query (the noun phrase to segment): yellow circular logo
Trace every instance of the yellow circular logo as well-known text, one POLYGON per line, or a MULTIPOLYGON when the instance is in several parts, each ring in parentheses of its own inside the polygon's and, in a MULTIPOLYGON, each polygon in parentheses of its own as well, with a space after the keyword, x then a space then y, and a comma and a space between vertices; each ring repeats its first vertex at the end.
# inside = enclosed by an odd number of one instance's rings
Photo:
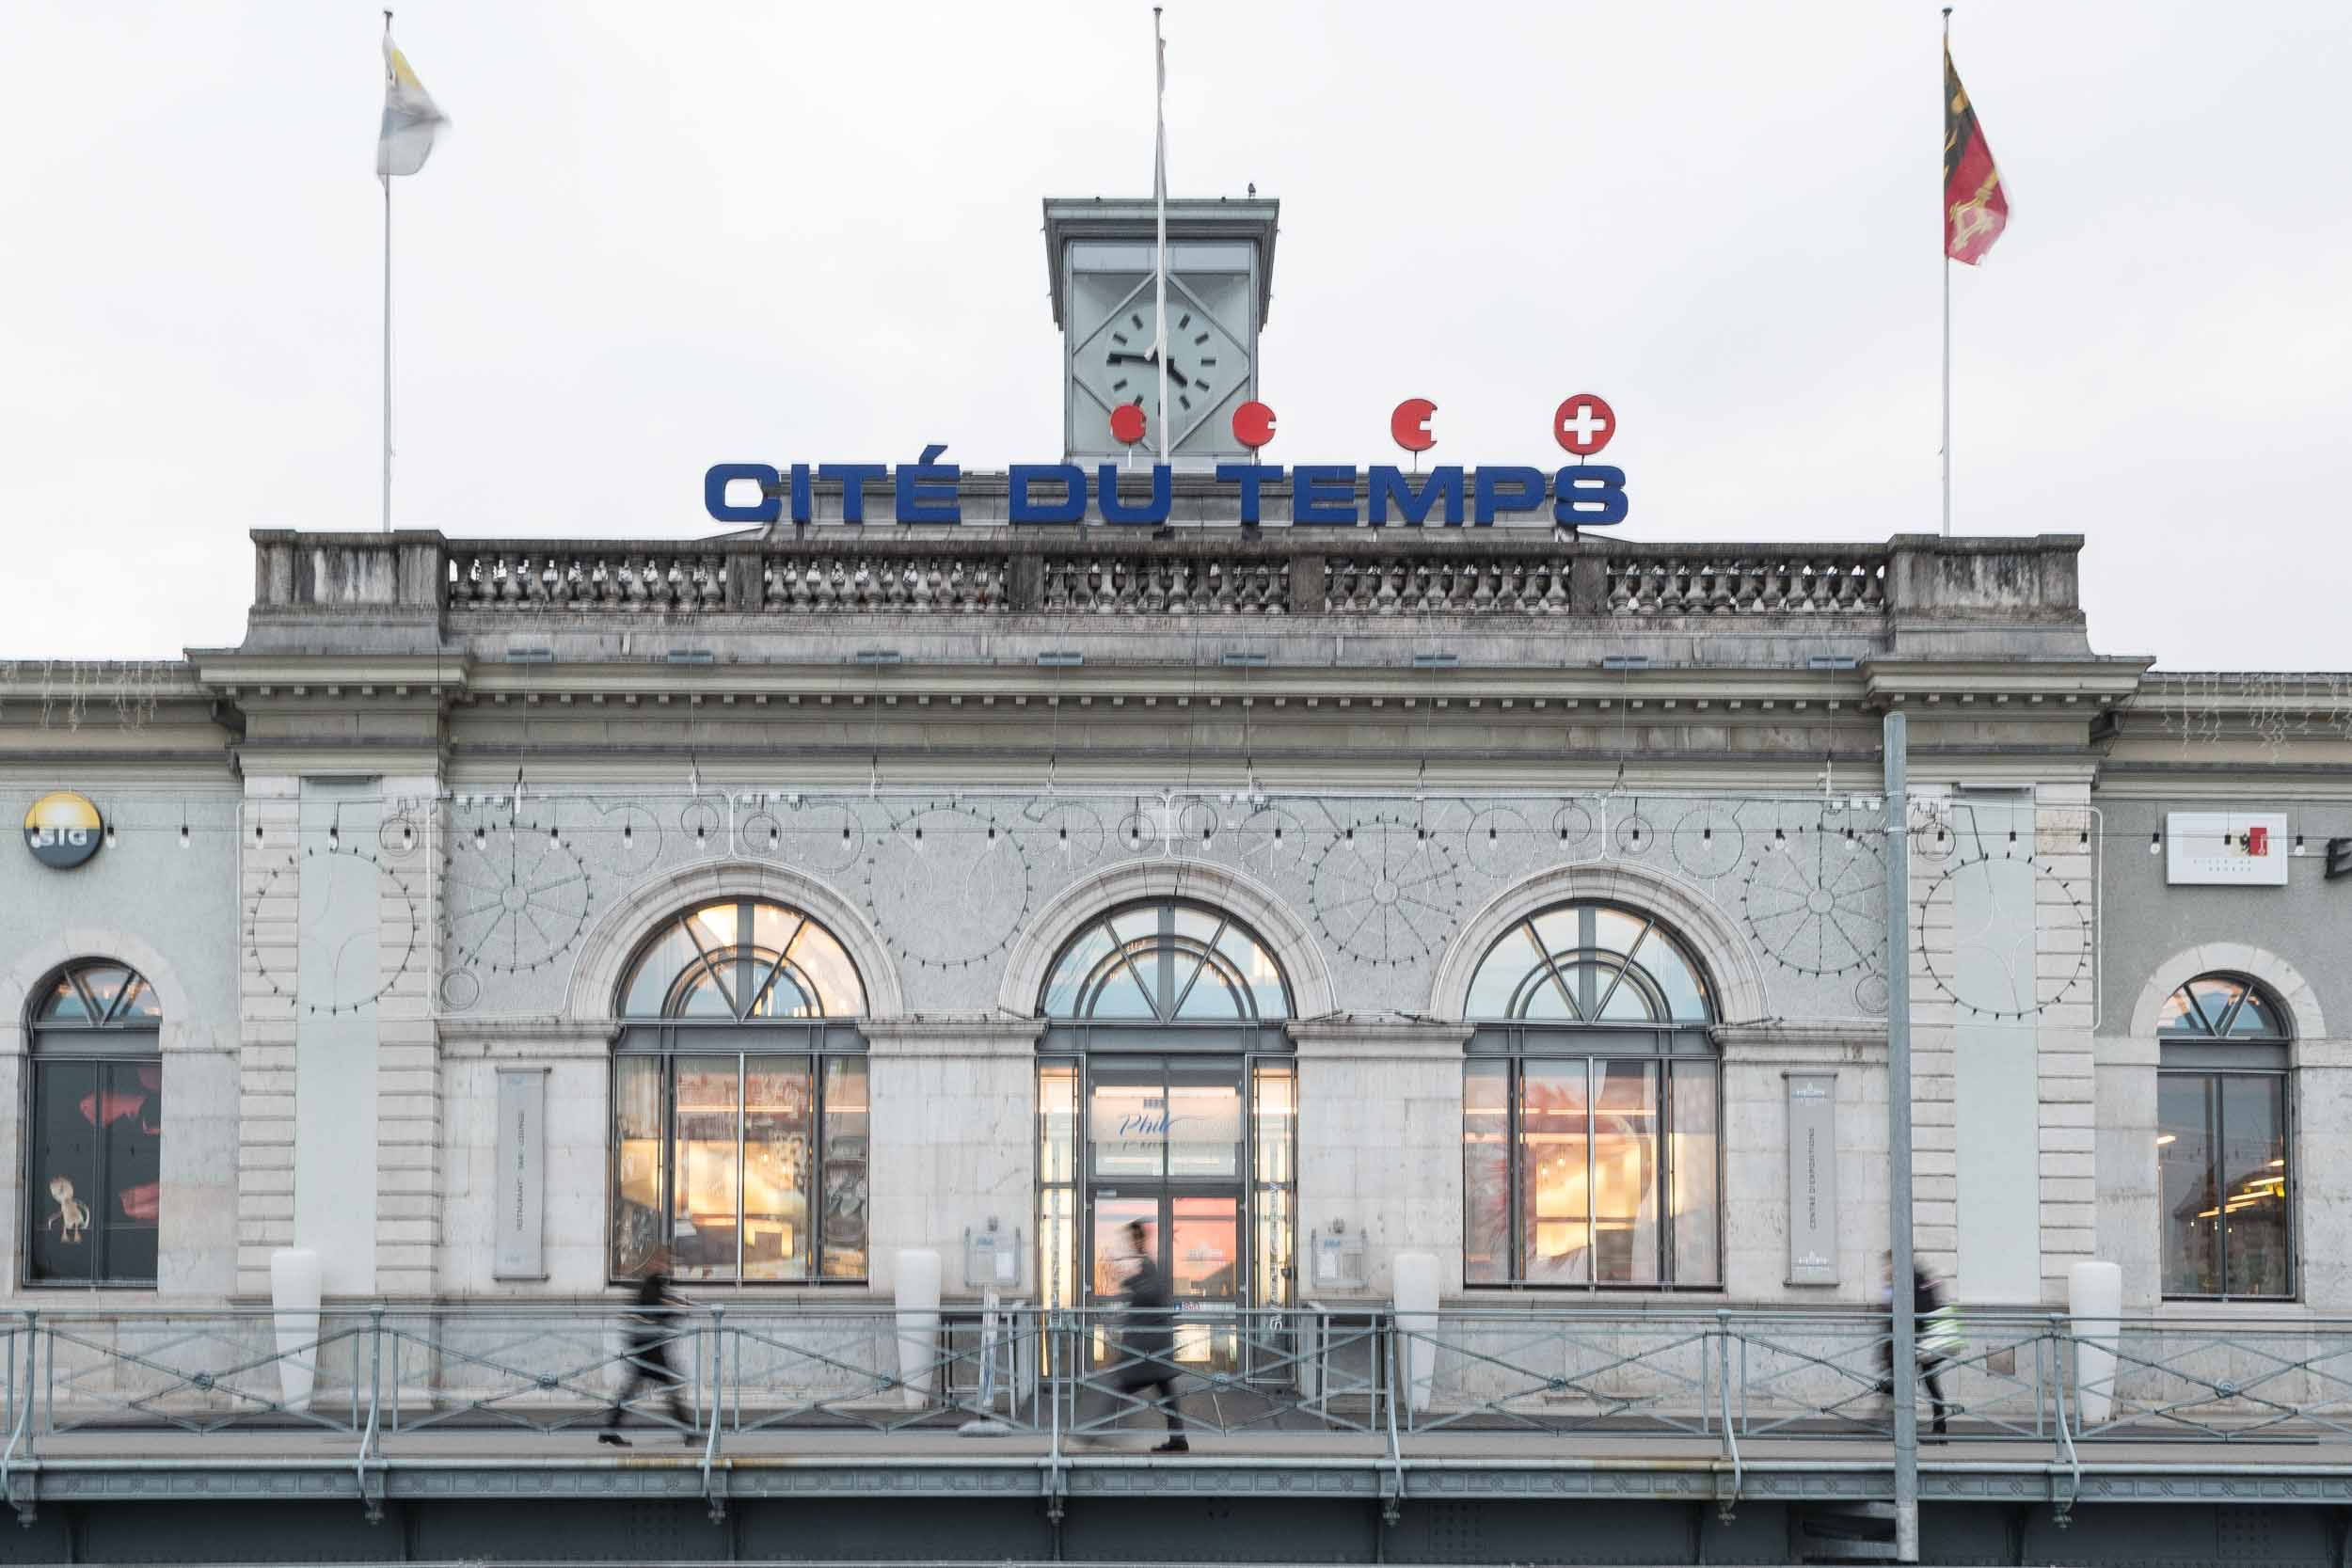
POLYGON ((24 818, 27 847, 45 866, 68 870, 87 863, 96 852, 103 839, 103 822, 96 805, 85 796, 61 790, 37 800, 24 818))

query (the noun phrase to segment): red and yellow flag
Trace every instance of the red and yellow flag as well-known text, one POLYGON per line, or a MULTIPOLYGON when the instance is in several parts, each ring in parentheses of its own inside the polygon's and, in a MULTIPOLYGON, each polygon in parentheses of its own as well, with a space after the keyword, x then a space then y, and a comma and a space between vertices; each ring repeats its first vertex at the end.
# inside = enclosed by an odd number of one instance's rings
POLYGON ((1981 260, 2004 230, 2010 209, 1997 169, 1971 103, 1954 68, 1947 46, 1945 64, 1946 133, 1944 152, 1945 248, 1948 259, 1973 265, 1981 260))

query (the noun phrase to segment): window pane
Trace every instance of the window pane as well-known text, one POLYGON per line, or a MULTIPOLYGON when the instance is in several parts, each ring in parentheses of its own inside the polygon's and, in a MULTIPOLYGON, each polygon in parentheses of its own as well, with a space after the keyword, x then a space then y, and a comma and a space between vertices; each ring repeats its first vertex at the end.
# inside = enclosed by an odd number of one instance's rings
POLYGON ((1464 1095, 1464 1262, 1466 1281, 1476 1283, 1505 1283, 1514 1275, 1510 1228, 1510 1161, 1508 1114, 1508 1066, 1503 1061, 1474 1061, 1467 1064, 1464 1095))
POLYGON ((1075 1243, 1076 1235, 1075 1196, 1071 1185, 1076 1175, 1077 1145, 1076 1115, 1078 1069, 1074 1061, 1041 1062, 1039 1069, 1039 1167, 1041 1187, 1039 1220, 1039 1286, 1046 1307, 1067 1307, 1073 1303, 1076 1276, 1075 1243))
POLYGON ((2291 1287, 2284 1115, 2284 1079, 2280 1076, 2229 1075, 2220 1079, 2222 1146, 2218 1167, 2222 1183, 2224 1281, 2230 1295, 2288 1295, 2291 1287))
POLYGON ((1232 961, 1254 1001, 1255 1016, 1263 1019, 1286 1018, 1290 1012, 1279 967, 1267 950, 1235 927, 1229 926, 1216 946, 1232 961))
POLYGON ((736 1277, 739 1138, 739 1058, 690 1056, 676 1058, 674 1140, 675 1177, 672 1197, 672 1227, 676 1278, 717 1280, 736 1277))
POLYGON ((865 1278, 867 1273, 869 1117, 867 1063, 857 1058, 836 1058, 825 1061, 822 1155, 823 1162, 822 1272, 826 1278, 865 1278))
POLYGON ((791 942, 807 922, 803 911, 770 903, 754 903, 752 945, 770 955, 779 955, 787 951, 791 942))
POLYGON ((663 1226, 662 1106, 663 1059, 652 1056, 622 1056, 615 1059, 614 1080, 615 1200, 612 1222, 612 1262, 616 1276, 636 1274, 661 1240, 663 1226))
POLYGON ((40 1015, 44 1020, 65 1022, 94 1022, 90 1010, 73 978, 70 974, 58 975, 42 1005, 40 1015))
POLYGON ((2283 1020, 2261 991, 2249 988, 2230 1026, 2229 1033, 2236 1037, 2284 1038, 2286 1032, 2283 1020))
POLYGON ((2164 1234, 2163 1291, 2172 1295, 2216 1295, 2221 1292, 2219 1259, 2219 1204, 2215 1175, 2217 1080, 2207 1075, 2167 1073, 2159 1075, 2158 1162, 2164 1234))
POLYGON ((750 1016, 764 1018, 808 1018, 821 1015, 814 996, 791 965, 784 965, 780 974, 777 966, 762 959, 755 963, 753 982, 755 1001, 750 1016))
POLYGON ((814 1240, 809 1200, 814 1164, 810 1063, 805 1057, 751 1056, 744 1063, 744 1138, 741 1182, 743 1277, 748 1280, 794 1280, 809 1278, 814 1240))
POLYGON ((1587 1064, 1581 1062, 1526 1064, 1522 1071, 1519 1184, 1525 1279, 1542 1283, 1583 1283, 1591 1278, 1593 1231, 1589 1200, 1587 1092, 1587 1064))
POLYGON ((1248 1004, 1235 978, 1225 973, 1216 957, 1181 953, 1176 961, 1177 994, 1184 999, 1177 1006, 1175 1017, 1184 1021, 1233 1022, 1248 1017, 1248 1004))
POLYGON ((1657 1064, 1617 1061, 1596 1064, 1597 1082, 1592 1126, 1597 1278, 1603 1283, 1655 1284, 1660 1271, 1657 1064))
POLYGON ((1241 1111, 1238 1074, 1233 1067, 1222 1066, 1204 1069, 1179 1067, 1171 1071, 1168 1098, 1168 1173, 1171 1179, 1208 1177, 1229 1178, 1240 1175, 1241 1111))
POLYGON ((1642 962, 1664 997, 1667 1018, 1676 1022, 1708 1022, 1712 1012, 1697 971, 1661 931, 1653 931, 1644 945, 1642 962))
POLYGON ((117 1022, 158 1022, 161 1018, 161 1008, 152 987, 140 976, 135 974, 131 978, 127 991, 116 1013, 117 1022))
POLYGON ((1108 1020, 1151 1020, 1157 1017, 1151 988, 1156 987, 1157 944, 1148 942, 1120 956, 1108 958, 1105 968, 1091 977, 1091 993, 1081 995, 1080 1006, 1082 1015, 1108 1020))
POLYGON ((1254 1294, 1251 1305, 1265 1307, 1288 1307, 1293 1303, 1295 1182, 1295 1077, 1290 1064, 1261 1062, 1253 1069, 1251 1106, 1255 1167, 1254 1294))
MULTIPOLYGON (((669 1008, 674 1016, 726 1019, 735 1017, 735 1006, 731 994, 710 969, 699 965, 682 983, 669 1008)), ((731 969, 732 964, 723 957, 718 960, 721 971, 731 969)))
POLYGON ((100 1232, 103 1278, 119 1281, 152 1281, 157 1275, 160 1196, 161 1069, 160 1061, 119 1060, 105 1064, 94 1110, 103 1128, 102 1189, 91 1201, 93 1219, 100 1232))
POLYGON ((866 1005, 864 990, 854 965, 835 936, 812 922, 803 927, 787 954, 793 967, 814 987, 814 1001, 823 1016, 840 1018, 864 1016, 866 1005))
POLYGON ((1078 1016, 1083 982, 1100 961, 1111 952, 1113 943, 1108 932, 1099 925, 1087 930, 1061 957, 1046 985, 1041 1005, 1043 1015, 1058 1019, 1078 1016))
POLYGON ((34 1280, 88 1280, 99 1276, 97 1220, 104 1200, 99 1190, 100 1140, 94 1117, 83 1115, 85 1101, 95 1107, 100 1068, 92 1063, 34 1061, 33 1120, 29 1141, 29 1183, 32 1216, 26 1273, 34 1280))
POLYGON ((1595 933, 1591 945, 1603 952, 1631 957, 1642 942, 1645 922, 1620 911, 1603 908, 1595 910, 1595 933))
POLYGON ((2244 990, 2240 983, 2223 976, 2204 976, 2191 981, 2186 988, 2204 1023, 2200 1033, 2220 1033, 2244 990))
POLYGON ((680 970, 696 959, 697 950, 680 927, 675 924, 644 952, 626 990, 622 1012, 628 1017, 661 1017, 672 982, 680 970))
POLYGON ((1601 968, 1596 974, 1597 1002, 1601 1019, 1613 1022, 1651 1022, 1657 1017, 1651 1000, 1642 984, 1642 975, 1637 972, 1624 974, 1621 978, 1607 968, 1601 968))
POLYGON ((1671 1194, 1673 1282, 1681 1285, 1720 1284, 1718 1097, 1716 1068, 1709 1062, 1677 1061, 1670 1069, 1670 1144, 1667 1162, 1671 1194))
POLYGON ((129 972, 119 967, 104 965, 91 965, 79 973, 96 1017, 103 1020, 111 1015, 116 1002, 130 978, 129 972))
POLYGON ((1089 1130, 1094 1174, 1098 1177, 1159 1177, 1164 1173, 1168 1111, 1164 1080, 1155 1068, 1147 1079, 1134 1076, 1135 1069, 1104 1069, 1090 1086, 1089 1130))
POLYGON ((2161 1036, 2203 1036, 2209 1032, 2191 1000, 2188 988, 2183 987, 2168 997, 2159 1014, 2156 1031, 2161 1036))
POLYGON ((1524 926, 1516 927, 1492 947, 1472 981, 1465 1011, 1470 1020, 1501 1019, 1511 1016, 1511 1003, 1521 979, 1541 961, 1524 926))
POLYGON ((701 948, 713 954, 738 946, 739 908, 735 900, 708 904, 694 911, 686 921, 692 927, 691 935, 701 948))

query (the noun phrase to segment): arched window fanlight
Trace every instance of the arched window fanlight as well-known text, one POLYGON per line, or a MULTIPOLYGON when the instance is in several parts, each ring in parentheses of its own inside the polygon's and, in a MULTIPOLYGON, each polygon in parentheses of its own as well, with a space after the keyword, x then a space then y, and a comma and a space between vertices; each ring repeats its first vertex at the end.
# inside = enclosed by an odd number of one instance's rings
POLYGON ((103 959, 72 965, 56 974, 39 996, 32 1021, 40 1027, 143 1027, 161 1022, 161 1008, 146 978, 128 968, 103 959))
POLYGON ((1714 1018, 1708 989, 1700 968, 1677 939, 1645 913, 1590 901, 1554 907, 1518 923, 1494 942, 1472 979, 1466 1010, 1470 1020, 1570 1024, 1645 1025, 1705 1024, 1714 1018))
POLYGON ((2212 973, 2187 981, 2169 996, 2159 1013, 2156 1031, 2160 1037, 2224 1039, 2283 1040, 2290 1037, 2285 1012, 2265 990, 2246 978, 2212 973))
POLYGON ((866 1011, 866 994, 856 968, 837 938, 803 911, 776 902, 740 898, 713 901, 684 911, 657 931, 638 953, 621 988, 621 1016, 749 1022, 767 1020, 860 1017, 866 1011))
POLYGON ((1041 994, 1040 1013, 1047 1018, 1134 1022, 1253 1022, 1290 1018, 1292 1006, 1286 979, 1270 948, 1244 924, 1213 906, 1162 899, 1115 910, 1078 933, 1056 958, 1041 994))

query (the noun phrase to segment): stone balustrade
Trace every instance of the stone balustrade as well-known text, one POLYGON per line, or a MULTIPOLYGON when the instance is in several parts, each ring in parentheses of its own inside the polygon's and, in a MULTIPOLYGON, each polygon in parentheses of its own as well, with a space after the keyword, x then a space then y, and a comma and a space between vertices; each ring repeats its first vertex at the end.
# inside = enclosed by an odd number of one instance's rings
POLYGON ((1100 527, 1068 530, 969 529, 946 533, 844 529, 666 545, 629 541, 454 541, 425 531, 382 535, 257 532, 256 615, 265 622, 366 611, 376 626, 414 625, 421 635, 458 618, 480 628, 487 617, 727 616, 781 626, 841 615, 1171 617, 1636 617, 1671 626, 1698 618, 1836 618, 1848 626, 1999 624, 2080 626, 2076 536, 1949 540, 1913 534, 1864 545, 1677 545, 1498 530, 1124 530, 1100 527))

